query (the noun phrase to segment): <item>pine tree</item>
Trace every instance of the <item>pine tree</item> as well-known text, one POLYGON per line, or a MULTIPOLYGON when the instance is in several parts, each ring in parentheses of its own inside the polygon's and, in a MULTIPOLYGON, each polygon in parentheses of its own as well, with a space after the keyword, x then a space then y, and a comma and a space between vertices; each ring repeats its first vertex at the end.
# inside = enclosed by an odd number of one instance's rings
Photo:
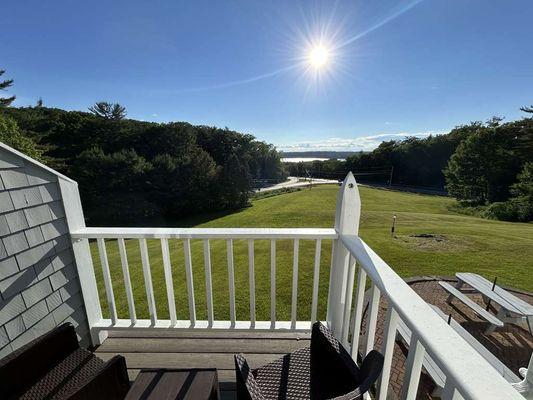
MULTIPOLYGON (((11 105, 11 103, 15 100, 16 96, 12 96, 7 98, 0 97, 0 107, 5 107, 11 105)), ((6 90, 13 85, 13 79, 10 79, 6 80, 0 81, 0 90, 2 91, 6 90)), ((0 76, 4 74, 6 70, 0 70, 0 76)))
POLYGON ((521 107, 520 110, 527 113, 532 114, 533 114, 533 105, 529 106, 529 107, 527 106, 521 107))
POLYGON ((92 113, 96 115, 107 119, 116 120, 121 120, 125 118, 126 114, 126 108, 118 103, 111 103, 101 101, 103 102, 98 102, 93 105, 89 109, 92 113))
POLYGON ((43 100, 40 96, 38 100, 37 99, 36 107, 42 107, 43 105, 43 100))

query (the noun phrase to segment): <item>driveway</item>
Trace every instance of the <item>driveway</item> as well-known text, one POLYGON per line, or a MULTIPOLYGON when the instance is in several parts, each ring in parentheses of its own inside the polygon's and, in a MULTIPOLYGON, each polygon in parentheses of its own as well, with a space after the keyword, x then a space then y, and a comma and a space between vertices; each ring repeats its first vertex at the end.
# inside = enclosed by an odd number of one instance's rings
POLYGON ((271 186, 258 189, 255 189, 256 192, 263 192, 281 189, 286 188, 303 187, 307 187, 312 185, 321 184, 336 184, 339 182, 336 180, 322 179, 314 178, 310 180, 303 181, 299 181, 299 179, 303 179, 305 178, 293 177, 288 177, 288 180, 284 182, 276 184, 271 186))

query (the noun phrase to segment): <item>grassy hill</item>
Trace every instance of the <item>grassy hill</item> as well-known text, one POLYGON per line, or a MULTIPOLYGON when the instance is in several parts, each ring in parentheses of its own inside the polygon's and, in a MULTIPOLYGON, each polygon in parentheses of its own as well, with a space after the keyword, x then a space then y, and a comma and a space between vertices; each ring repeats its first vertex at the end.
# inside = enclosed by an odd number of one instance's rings
MULTIPOLYGON (((396 192, 365 187, 361 187, 362 206, 361 237, 402 276, 451 275, 459 271, 477 272, 491 279, 496 275, 499 283, 533 292, 533 275, 530 270, 533 257, 533 224, 499 222, 454 213, 448 210, 456 201, 445 197, 396 192), (393 239, 390 232, 393 212, 397 214, 396 235, 393 239)), ((229 215, 215 217, 207 222, 194 225, 200 227, 333 227, 338 186, 328 185, 254 201, 251 207, 229 215)), ((215 319, 229 319, 226 242, 211 240, 214 305, 215 319)), ((292 265, 292 242, 280 240, 277 245, 277 319, 290 320, 292 265)), ((268 241, 255 241, 256 277, 256 311, 258 320, 270 320, 270 258, 268 241)), ((310 241, 300 241, 298 302, 298 319, 309 319, 310 312, 314 243, 310 241)), ((234 241, 237 319, 249 320, 248 263, 247 241, 234 241)), ((178 319, 188 319, 188 309, 183 252, 183 243, 171 239, 170 244, 178 319)), ((138 318, 148 318, 146 298, 140 262, 140 253, 137 240, 126 241, 138 318)), ((158 317, 168 319, 168 308, 159 241, 150 239, 149 246, 158 317)), ((193 268, 197 318, 206 319, 204 267, 202 241, 192 241, 193 268)), ((107 246, 119 317, 128 318, 127 306, 117 245, 114 241, 108 241, 107 246)), ((319 296, 319 318, 325 317, 331 248, 331 243, 323 242, 319 296)), ((102 307, 107 308, 101 277, 101 270, 95 242, 91 245, 100 288, 102 307)))

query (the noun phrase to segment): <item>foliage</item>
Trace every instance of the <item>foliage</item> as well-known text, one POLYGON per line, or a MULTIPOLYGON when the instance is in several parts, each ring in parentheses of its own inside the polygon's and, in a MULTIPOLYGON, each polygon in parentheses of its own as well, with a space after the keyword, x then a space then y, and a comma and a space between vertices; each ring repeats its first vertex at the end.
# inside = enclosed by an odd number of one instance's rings
POLYGON ((131 149, 124 149, 114 153, 106 154, 98 147, 83 151, 76 159, 70 170, 78 182, 85 209, 89 217, 95 217, 99 220, 113 222, 138 220, 143 221, 159 212, 157 205, 150 201, 146 192, 144 183, 152 168, 151 164, 131 149))
POLYGON ((520 110, 529 114, 533 114, 533 105, 529 105, 531 106, 525 106, 520 108, 520 110))
POLYGON ((96 115, 107 119, 116 120, 121 120, 125 118, 127 113, 125 107, 117 103, 111 103, 101 101, 103 102, 98 102, 93 105, 89 109, 92 113, 96 115))
POLYGON ((505 221, 515 221, 518 219, 516 206, 512 200, 510 200, 503 202, 494 202, 485 207, 482 216, 487 218, 505 221))
MULTIPOLYGON (((533 206, 531 197, 524 196, 514 199, 512 186, 517 180, 518 174, 527 162, 533 162, 533 118, 525 118, 503 124, 502 118, 494 117, 484 123, 474 122, 454 128, 450 133, 422 138, 411 137, 400 141, 395 140, 383 142, 374 150, 367 153, 361 152, 347 158, 345 162, 337 160, 317 161, 297 163, 287 163, 286 167, 292 176, 309 176, 325 178, 342 179, 348 171, 354 172, 357 180, 363 182, 423 187, 446 188, 450 194, 458 199, 464 208, 463 212, 472 212, 494 218, 514 219, 522 221, 531 220, 530 210, 533 206), (511 202, 487 207, 490 203, 511 201, 511 202)), ((522 111, 529 113, 533 112, 533 107, 523 107, 522 111)))
POLYGON ((16 122, 9 118, 3 117, 0 113, 0 141, 39 161, 43 161, 42 150, 38 148, 37 144, 30 138, 21 133, 16 122))
POLYGON ((22 132, 45 147, 49 165, 78 181, 86 216, 92 225, 127 225, 150 224, 152 220, 159 223, 193 213, 241 208, 248 205, 254 179, 284 180, 286 175, 274 146, 256 140, 253 136, 215 127, 197 126, 182 122, 161 124, 124 119, 103 118, 87 112, 67 111, 44 107, 23 108, 4 108, 0 113, 16 120, 22 132))
POLYGON ((338 160, 316 161, 301 163, 286 163, 290 175, 299 176, 305 176, 310 175, 314 177, 337 179, 342 179, 348 171, 354 172, 358 181, 367 182, 389 183, 391 176, 391 169, 393 169, 392 179, 391 183, 400 185, 444 188, 445 180, 442 170, 446 167, 449 159, 460 142, 467 137, 481 125, 479 122, 457 127, 447 134, 430 136, 425 138, 410 137, 404 140, 398 141, 394 140, 382 142, 376 149, 370 152, 361 152, 347 157, 345 162, 338 160))
POLYGON ((279 189, 264 191, 255 192, 252 196, 253 200, 257 200, 271 197, 276 196, 283 194, 295 192, 302 190, 305 190, 301 187, 285 187, 279 189))
MULTIPOLYGON (((474 132, 461 142, 452 156, 445 171, 448 191, 460 201, 474 205, 480 205, 505 201, 510 197, 510 189, 525 161, 533 156, 533 149, 527 139, 533 131, 533 121, 524 118, 524 120, 506 124, 488 124, 480 126, 474 132)), ((502 206, 495 206, 494 210, 500 210, 502 206)))
MULTIPOLYGON (((0 97, 0 107, 6 107, 10 105, 16 98, 16 96, 12 96, 6 98, 0 97)), ((0 91, 4 91, 6 90, 13 85, 13 79, 10 79, 6 80, 0 81, 0 91)), ((6 71, 0 69, 0 76, 2 76, 6 71)))
POLYGON ((511 192, 512 196, 508 201, 500 203, 494 203, 490 205, 486 212, 486 216, 497 219, 512 221, 521 221, 525 222, 533 220, 533 162, 527 162, 524 166, 523 170, 518 175, 516 183, 511 186, 511 192))

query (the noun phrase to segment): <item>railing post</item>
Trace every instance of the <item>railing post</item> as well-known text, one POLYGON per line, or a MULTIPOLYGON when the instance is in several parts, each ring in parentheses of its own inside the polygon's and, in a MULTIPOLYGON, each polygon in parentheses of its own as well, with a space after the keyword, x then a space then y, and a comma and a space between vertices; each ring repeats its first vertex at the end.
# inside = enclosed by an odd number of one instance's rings
MULTIPOLYGON (((97 330, 92 328, 103 319, 92 259, 89 246, 88 239, 76 239, 72 241, 72 246, 79 278, 92 344, 94 346, 101 344, 107 337, 107 331, 97 330)), ((60 177, 59 180, 59 185, 63 202, 69 233, 86 228, 77 183, 60 177)))
MULTIPOLYGON (((333 241, 333 247, 328 298, 327 318, 328 326, 339 339, 342 332, 348 276, 348 269, 349 253, 342 243, 339 237, 333 241)), ((360 213, 361 204, 356 181, 352 173, 350 171, 344 181, 339 191, 337 199, 335 222, 335 229, 338 235, 357 235, 359 227, 360 213)))

